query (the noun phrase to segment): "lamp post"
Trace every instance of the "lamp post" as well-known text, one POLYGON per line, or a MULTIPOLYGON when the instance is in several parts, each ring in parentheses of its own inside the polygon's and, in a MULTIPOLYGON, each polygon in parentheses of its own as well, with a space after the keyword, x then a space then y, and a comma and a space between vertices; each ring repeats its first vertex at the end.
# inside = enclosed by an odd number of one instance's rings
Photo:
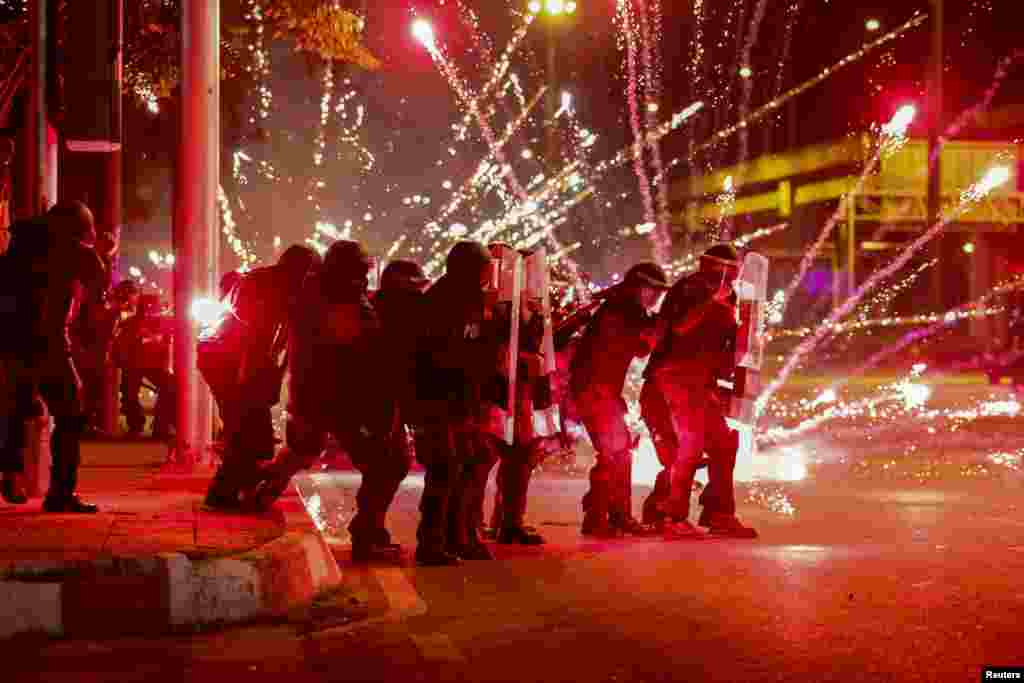
POLYGON ((15 212, 18 218, 27 218, 45 211, 56 199, 50 178, 55 177, 56 169, 50 154, 47 102, 47 84, 49 71, 53 66, 47 62, 51 55, 47 45, 51 40, 48 21, 49 5, 48 0, 33 0, 28 4, 31 56, 29 67, 28 84, 23 126, 20 138, 21 176, 17 185, 20 190, 15 212))
POLYGON ((553 166, 556 165, 556 158, 558 149, 556 117, 561 107, 561 91, 557 86, 558 79, 557 60, 557 31, 562 19, 574 15, 577 9, 577 3, 573 0, 531 0, 528 9, 534 15, 546 17, 545 28, 548 88, 545 99, 545 146, 547 162, 553 166))
POLYGON ((192 303, 217 291, 219 220, 216 204, 219 170, 220 0, 182 0, 182 67, 180 121, 175 184, 174 230, 174 298, 176 318, 174 349, 174 364, 177 387, 177 462, 187 466, 202 463, 212 436, 213 407, 210 393, 199 378, 197 367, 197 326, 191 316, 192 303))

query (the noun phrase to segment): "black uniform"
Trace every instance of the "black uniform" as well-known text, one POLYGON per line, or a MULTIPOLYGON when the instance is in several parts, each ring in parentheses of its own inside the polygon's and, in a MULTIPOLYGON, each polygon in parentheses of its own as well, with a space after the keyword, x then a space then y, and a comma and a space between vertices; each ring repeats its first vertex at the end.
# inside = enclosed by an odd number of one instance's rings
POLYGON ((159 301, 154 295, 143 295, 140 299, 137 313, 126 321, 120 328, 115 346, 115 359, 122 370, 121 383, 121 407, 126 419, 129 433, 135 435, 142 434, 146 419, 139 395, 144 382, 150 383, 155 390, 157 396, 152 427, 152 436, 161 438, 169 436, 171 426, 175 423, 176 405, 176 387, 170 368, 173 327, 173 319, 161 315, 158 309, 159 301))
POLYGON ((584 499, 583 533, 606 534, 610 528, 635 530, 637 524, 632 515, 631 492, 632 451, 635 441, 625 421, 628 410, 622 394, 629 367, 634 359, 648 354, 653 346, 652 336, 657 330, 657 322, 630 293, 629 289, 623 289, 611 296, 599 309, 579 342, 571 367, 571 391, 576 408, 596 450, 596 462, 590 473, 590 490, 584 499))
POLYGON ((0 346, 13 406, 7 442, 0 456, 0 470, 6 473, 22 473, 25 423, 49 412, 55 422, 51 443, 52 464, 50 487, 44 505, 45 510, 53 512, 95 512, 95 507, 81 503, 75 495, 80 457, 80 440, 85 427, 80 380, 71 357, 70 329, 84 303, 102 301, 107 279, 103 264, 91 246, 67 232, 84 225, 85 205, 58 205, 47 216, 17 224, 11 228, 12 241, 0 267, 0 291, 3 295, 3 305, 0 309, 4 332, 0 346))
POLYGON ((417 350, 417 389, 419 420, 416 431, 416 456, 426 469, 424 490, 421 501, 421 519, 417 534, 417 560, 424 564, 454 564, 460 558, 484 559, 491 557, 479 536, 482 519, 482 501, 487 475, 498 458, 485 431, 486 413, 496 391, 495 378, 503 338, 484 294, 486 274, 492 259, 485 246, 471 242, 457 243, 448 256, 446 273, 426 294, 423 331, 417 350))
MULTIPOLYGON (((709 486, 700 498, 704 508, 699 523, 717 533, 746 538, 757 537, 754 530, 744 526, 736 519, 733 476, 739 442, 738 434, 729 428, 725 419, 730 395, 717 385, 719 381, 731 379, 735 370, 735 347, 738 327, 734 295, 723 301, 715 298, 723 280, 723 273, 713 270, 702 270, 681 280, 672 288, 660 312, 668 332, 653 354, 645 372, 646 381, 641 396, 642 414, 651 432, 659 459, 664 469, 658 475, 654 489, 644 505, 644 521, 659 521, 667 517, 674 521, 688 523, 690 500, 695 474, 706 454, 709 471, 709 486)), ((728 253, 708 251, 711 256, 736 258, 728 253)))
MULTIPOLYGON (((533 410, 542 407, 539 400, 550 401, 549 392, 541 391, 541 378, 531 376, 525 363, 519 363, 517 375, 517 389, 515 441, 511 446, 495 437, 494 443, 500 457, 496 481, 496 492, 491 526, 499 543, 515 543, 527 545, 538 545, 544 542, 543 537, 524 527, 528 491, 533 472, 539 463, 540 455, 533 424, 533 410)), ((523 353, 535 355, 540 354, 544 333, 544 320, 540 315, 535 315, 520 327, 520 348, 523 353)))
POLYGON ((275 444, 272 409, 279 402, 285 369, 284 357, 287 344, 289 316, 296 302, 303 279, 308 271, 319 259, 313 251, 305 247, 293 246, 287 250, 277 265, 257 269, 238 277, 229 292, 229 309, 217 326, 200 340, 198 350, 199 369, 215 397, 224 427, 222 462, 207 492, 206 503, 214 507, 232 508, 240 505, 239 494, 259 483, 259 463, 273 459, 275 444))
POLYGON ((397 409, 391 388, 381 381, 379 369, 383 365, 381 323, 367 296, 368 257, 357 242, 337 242, 328 250, 322 272, 308 276, 292 320, 289 344, 289 395, 286 445, 272 465, 264 471, 264 481, 255 489, 254 497, 257 507, 266 508, 284 491, 293 475, 311 466, 323 450, 328 433, 334 437, 364 474, 357 498, 358 511, 350 526, 354 545, 390 543, 383 521, 389 503, 407 470, 398 458, 388 457, 397 444, 397 409), (379 494, 384 488, 393 492, 389 495, 379 494))

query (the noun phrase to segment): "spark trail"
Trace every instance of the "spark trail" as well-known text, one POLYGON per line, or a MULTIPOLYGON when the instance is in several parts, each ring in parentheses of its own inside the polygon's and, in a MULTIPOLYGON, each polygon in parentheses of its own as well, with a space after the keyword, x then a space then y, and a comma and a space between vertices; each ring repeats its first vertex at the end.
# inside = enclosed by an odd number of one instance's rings
MULTIPOLYGON (((638 181, 638 188, 643 204, 645 221, 650 223, 656 220, 650 181, 647 176, 644 159, 644 136, 640 117, 638 97, 637 33, 634 29, 634 11, 631 0, 617 0, 617 17, 620 24, 624 42, 627 71, 627 98, 630 124, 634 139, 633 164, 638 181)), ((664 262, 664 251, 656 243, 656 257, 660 264, 664 262)), ((641 0, 641 12, 643 9, 641 0)))
POLYGON ((815 241, 802 258, 798 271, 786 289, 785 301, 791 301, 796 289, 805 276, 839 219, 853 209, 852 203, 857 195, 861 193, 868 177, 873 173, 883 155, 906 141, 906 131, 916 113, 913 107, 907 106, 900 109, 889 123, 882 127, 882 137, 872 157, 866 165, 855 186, 843 196, 836 210, 823 227, 815 241))
MULTIPOLYGON (((641 8, 640 20, 641 38, 643 42, 642 59, 644 64, 646 87, 645 125, 649 130, 657 127, 657 106, 661 93, 661 65, 659 55, 654 47, 660 43, 662 21, 661 0, 640 0, 641 8)), ((657 213, 655 221, 655 230, 652 236, 657 261, 663 264, 670 258, 672 243, 670 227, 670 213, 667 181, 659 141, 650 144, 651 159, 654 169, 653 185, 656 192, 657 206, 657 213)))
MULTIPOLYGON (((754 123, 763 119, 789 101, 826 80, 842 69, 858 61, 878 48, 898 38, 910 30, 923 24, 929 16, 925 13, 918 13, 912 18, 892 31, 869 43, 826 68, 810 79, 796 86, 754 111, 750 116, 714 133, 708 140, 692 148, 687 161, 692 161, 698 154, 719 144, 754 123)), ((669 168, 673 168, 683 160, 680 156, 669 162, 669 168)))
POLYGON ((827 318, 819 325, 814 334, 807 338, 793 351, 779 374, 758 398, 758 411, 762 411, 766 403, 779 388, 784 384, 806 354, 812 351, 838 320, 846 316, 868 292, 905 265, 919 249, 935 237, 953 220, 973 203, 988 195, 992 190, 1006 182, 1011 175, 1006 167, 994 167, 982 179, 965 190, 955 210, 937 222, 904 249, 894 261, 884 268, 875 272, 842 304, 833 310, 827 318))

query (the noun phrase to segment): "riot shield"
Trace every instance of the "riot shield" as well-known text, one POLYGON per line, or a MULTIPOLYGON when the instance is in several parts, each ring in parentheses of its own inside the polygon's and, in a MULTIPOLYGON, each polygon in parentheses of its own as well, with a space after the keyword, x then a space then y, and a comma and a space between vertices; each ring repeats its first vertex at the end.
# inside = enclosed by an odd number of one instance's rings
POLYGON ((547 253, 545 247, 539 247, 525 257, 525 282, 523 294, 524 308, 530 307, 543 320, 543 338, 539 349, 544 359, 543 376, 537 379, 533 389, 533 434, 538 437, 551 437, 559 432, 561 424, 558 405, 552 395, 553 376, 556 370, 556 361, 551 309, 549 270, 547 260, 547 253))
POLYGON ((734 286, 737 294, 739 322, 736 344, 736 375, 728 415, 740 437, 740 458, 751 458, 755 451, 754 431, 757 419, 756 404, 761 388, 760 377, 765 345, 765 309, 767 298, 768 259, 761 254, 752 251, 746 255, 738 278, 734 286))
POLYGON ((507 372, 504 383, 507 388, 500 411, 500 433, 494 434, 510 445, 514 444, 520 319, 523 282, 523 260, 520 254, 510 245, 495 242, 488 246, 496 263, 494 286, 496 290, 496 309, 506 311, 510 327, 504 368, 507 372))

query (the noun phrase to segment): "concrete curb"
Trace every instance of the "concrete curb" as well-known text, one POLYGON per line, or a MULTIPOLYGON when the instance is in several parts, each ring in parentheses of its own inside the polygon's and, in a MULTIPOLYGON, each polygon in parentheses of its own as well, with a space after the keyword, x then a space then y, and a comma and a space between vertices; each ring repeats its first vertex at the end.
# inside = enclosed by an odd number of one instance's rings
POLYGON ((0 639, 27 633, 89 638, 164 633, 199 625, 239 622, 261 617, 282 616, 311 602, 315 596, 340 585, 342 576, 328 543, 317 533, 290 533, 245 554, 224 558, 193 560, 178 552, 145 557, 108 557, 86 562, 56 563, 21 563, 8 567, 0 584, 0 639))

